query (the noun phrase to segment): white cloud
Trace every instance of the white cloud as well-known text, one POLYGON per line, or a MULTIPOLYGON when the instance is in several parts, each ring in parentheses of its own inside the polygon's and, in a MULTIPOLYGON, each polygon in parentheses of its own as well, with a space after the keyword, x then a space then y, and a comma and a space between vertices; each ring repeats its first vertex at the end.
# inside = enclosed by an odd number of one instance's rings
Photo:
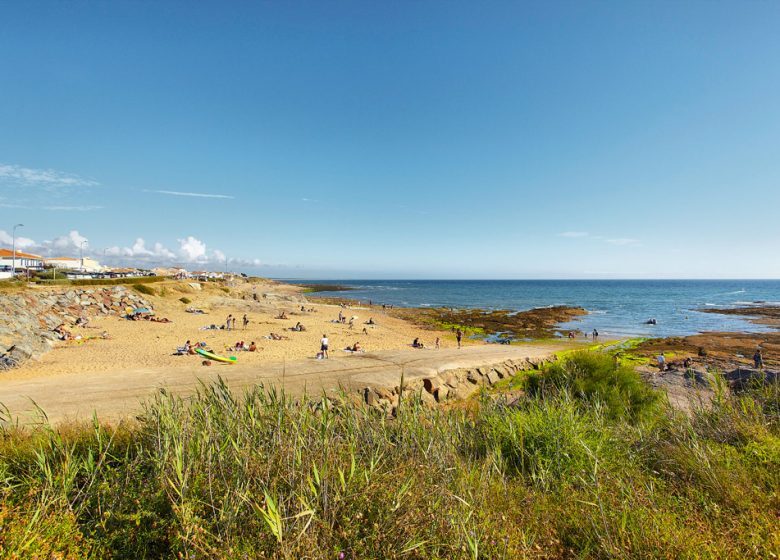
POLYGON ((201 262, 209 260, 206 255, 206 244, 193 236, 188 236, 185 238, 176 240, 180 243, 179 254, 186 262, 201 262))
MULTIPOLYGON (((25 249, 33 247, 37 244, 31 238, 21 237, 17 235, 16 238, 16 247, 19 249, 25 249)), ((10 248, 13 244, 13 235, 3 230, 0 230, 0 244, 4 245, 8 245, 10 248)))
MULTIPOLYGON (((131 246, 114 246, 106 248, 91 247, 88 238, 81 234, 76 230, 72 230, 66 234, 41 242, 37 242, 29 238, 16 236, 16 245, 18 249, 30 250, 45 256, 70 256, 79 255, 84 241, 84 255, 91 255, 101 260, 105 257, 109 264, 120 264, 134 266, 169 265, 211 265, 217 268, 224 265, 226 258, 230 265, 244 267, 258 267, 266 265, 259 259, 227 258, 224 252, 218 249, 208 249, 206 243, 191 235, 178 239, 179 248, 173 251, 158 241, 149 247, 143 238, 138 237, 131 246)), ((12 243, 12 235, 0 229, 0 245, 10 247, 12 243)))
POLYGON ((200 193, 190 192, 173 191, 163 190, 146 190, 143 192, 162 194, 177 196, 194 197, 206 198, 223 199, 234 199, 234 196, 219 194, 200 193))
POLYGON ((635 245, 639 243, 639 239, 629 238, 608 238, 604 241, 613 245, 624 246, 631 245, 635 245))
POLYGON ((566 231, 568 232, 563 232, 558 234, 559 237, 572 238, 581 238, 589 236, 588 232, 576 231, 566 231))
POLYGON ((8 164, 0 164, 0 183, 9 183, 36 186, 73 187, 87 187, 98 186, 99 183, 90 179, 83 178, 77 175, 49 169, 38 169, 26 168, 21 166, 8 164))
POLYGON ((89 211, 98 210, 104 208, 101 206, 86 205, 82 206, 44 206, 42 209, 52 211, 89 211))

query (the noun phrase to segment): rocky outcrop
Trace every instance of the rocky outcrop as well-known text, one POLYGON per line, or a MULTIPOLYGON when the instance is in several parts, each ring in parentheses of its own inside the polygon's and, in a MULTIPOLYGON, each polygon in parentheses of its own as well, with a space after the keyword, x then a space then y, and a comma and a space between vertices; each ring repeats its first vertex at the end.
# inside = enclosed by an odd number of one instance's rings
POLYGON ((65 289, 57 291, 26 292, 15 294, 0 294, 0 370, 17 366, 32 358, 37 358, 52 348, 58 338, 53 329, 63 324, 67 327, 74 325, 79 318, 101 315, 123 315, 127 307, 135 308, 144 307, 151 309, 149 302, 124 286, 114 286, 107 288, 83 289, 65 289))
POLYGON ((540 369, 543 365, 556 359, 554 355, 548 358, 527 358, 523 360, 514 359, 480 367, 473 368, 445 370, 419 380, 404 384, 403 391, 400 384, 390 388, 375 386, 362 387, 358 392, 365 404, 389 415, 396 415, 400 400, 419 396, 423 403, 432 406, 447 402, 467 399, 482 388, 494 385, 500 381, 514 376, 519 372, 540 369))

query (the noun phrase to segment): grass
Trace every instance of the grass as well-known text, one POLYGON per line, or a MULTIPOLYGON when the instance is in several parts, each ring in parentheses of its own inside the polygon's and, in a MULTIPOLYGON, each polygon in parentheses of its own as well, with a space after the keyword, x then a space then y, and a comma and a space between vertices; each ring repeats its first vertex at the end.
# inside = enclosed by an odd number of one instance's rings
POLYGON ((154 288, 151 287, 144 284, 133 284, 132 287, 135 291, 145 295, 150 295, 152 296, 157 294, 154 288))
POLYGON ((34 277, 33 281, 40 285, 52 285, 91 286, 131 285, 154 283, 166 280, 166 278, 161 276, 145 276, 141 277, 115 278, 89 279, 77 279, 71 280, 67 279, 47 280, 36 280, 34 277))
POLYGON ((179 298, 179 301, 184 304, 189 304, 193 301, 191 299, 185 296, 179 298))
POLYGON ((397 418, 389 419, 347 398, 298 400, 258 386, 238 396, 220 382, 203 388, 189 401, 160 391, 135 423, 110 427, 94 422, 53 429, 45 424, 26 430, 7 423, 0 433, 0 558, 341 558, 614 558, 766 558, 780 552, 780 534, 776 529, 780 498, 780 404, 778 386, 756 388, 736 397, 721 392, 710 409, 695 408, 691 417, 681 416, 657 403, 635 404, 629 396, 638 390, 611 358, 577 356, 560 365, 560 371, 514 406, 483 395, 472 408, 430 409, 410 394, 397 418), (613 409, 611 385, 619 386, 632 404, 613 409))

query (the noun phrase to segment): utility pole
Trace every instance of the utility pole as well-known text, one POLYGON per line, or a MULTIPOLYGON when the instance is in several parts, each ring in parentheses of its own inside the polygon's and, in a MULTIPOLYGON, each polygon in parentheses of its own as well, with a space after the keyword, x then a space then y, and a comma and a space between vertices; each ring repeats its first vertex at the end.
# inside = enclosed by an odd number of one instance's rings
POLYGON ((83 273, 84 269, 84 265, 83 250, 84 244, 88 242, 85 240, 80 243, 80 258, 81 270, 83 273))
POLYGON ((24 227, 24 224, 15 224, 12 229, 12 278, 15 278, 16 268, 16 259, 15 238, 15 232, 18 227, 24 227))

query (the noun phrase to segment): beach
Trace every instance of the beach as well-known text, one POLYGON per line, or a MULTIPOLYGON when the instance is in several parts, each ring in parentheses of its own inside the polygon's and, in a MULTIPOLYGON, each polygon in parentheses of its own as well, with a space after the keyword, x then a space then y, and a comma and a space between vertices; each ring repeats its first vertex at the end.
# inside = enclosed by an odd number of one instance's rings
MULTIPOLYGON (((132 321, 113 315, 91 315, 88 327, 70 326, 71 334, 89 338, 105 332, 109 337, 58 342, 50 352, 2 374, 2 379, 60 376, 73 376, 75 382, 79 374, 140 368, 190 368, 200 365, 204 358, 197 355, 175 355, 176 350, 190 340, 193 344, 203 342, 219 355, 236 355, 238 363, 249 366, 286 360, 314 359, 320 348, 320 340, 325 333, 330 341, 330 360, 350 356, 344 349, 357 343, 367 352, 408 348, 416 337, 432 348, 437 336, 443 349, 456 346, 454 334, 448 331, 432 331, 386 314, 379 306, 370 307, 354 304, 350 307, 307 301, 301 287, 269 281, 251 282, 235 281, 227 286, 215 284, 171 281, 153 284, 156 294, 143 296, 153 305, 156 317, 170 319, 170 323, 132 321), (236 317, 236 330, 201 330, 209 325, 224 326, 228 315, 236 317), (257 352, 227 350, 240 341, 256 343, 257 352), (305 332, 290 331, 299 321, 307 328, 305 332), (271 332, 286 337, 282 340, 268 340, 271 332), (204 314, 188 313, 187 308, 203 309, 204 314), (346 323, 336 323, 340 311, 346 318, 346 323), (245 329, 241 322, 245 313, 250 322, 245 329), (282 311, 288 319, 276 319, 282 311), (353 329, 349 325, 350 317, 355 317, 353 329), (178 300, 183 297, 191 301, 186 304, 178 300), (364 324, 373 318, 375 325, 364 324)), ((214 368, 230 367, 214 362, 214 368)))

